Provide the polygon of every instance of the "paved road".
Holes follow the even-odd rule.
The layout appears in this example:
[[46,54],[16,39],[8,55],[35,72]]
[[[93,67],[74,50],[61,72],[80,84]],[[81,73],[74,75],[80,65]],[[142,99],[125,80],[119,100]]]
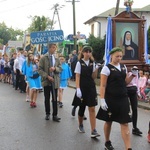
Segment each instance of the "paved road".
[[[0,83],[0,150],[104,150],[104,143],[103,124],[104,122],[97,120],[97,129],[101,136],[95,140],[90,138],[90,128],[89,119],[84,122],[86,133],[82,134],[77,132],[77,117],[71,117],[71,108],[72,108],[71,104],[73,95],[74,95],[75,89],[69,88],[64,91],[64,98],[63,96],[64,107],[59,109],[59,115],[63,120],[59,123],[53,122],[52,119],[45,121],[44,117],[45,117],[43,101],[43,93],[39,93],[37,104],[37,108],[33,109],[29,107],[29,103],[25,101],[25,94],[19,92],[14,90],[9,84]],[[150,150],[150,144],[148,143],[146,138],[147,134],[148,124],[148,120],[150,120],[150,111],[139,108],[139,118],[138,123],[139,127],[143,132],[143,137],[139,137],[132,135],[131,136],[133,146],[133,150]],[[123,150],[123,142],[121,138],[120,130],[120,126],[114,122],[111,137],[115,150]],[[86,109],[86,115],[88,118],[88,112]],[[98,104],[97,108],[98,110],[99,106]],[[131,123],[130,125],[131,129],[132,129]]]

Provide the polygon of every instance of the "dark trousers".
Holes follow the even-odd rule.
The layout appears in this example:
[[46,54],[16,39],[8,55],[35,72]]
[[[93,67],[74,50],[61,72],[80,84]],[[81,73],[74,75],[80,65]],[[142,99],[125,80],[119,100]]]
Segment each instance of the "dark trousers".
[[16,81],[15,88],[16,90],[20,87],[19,86],[20,73],[19,69],[16,69]]
[[25,76],[21,74],[19,76],[19,87],[20,91],[26,92],[26,87]]
[[21,74],[19,69],[16,69],[16,82],[15,89],[17,90],[19,87],[20,91],[26,92],[24,91],[26,91],[26,87],[25,76]]
[[[58,109],[57,108],[57,89],[53,90],[55,91],[55,93],[54,95],[52,91],[52,86],[45,86],[44,88],[44,92],[45,102],[44,100],[45,104],[45,109],[46,115],[50,114],[50,91],[52,95],[52,105],[53,111],[52,115],[55,116],[57,116]],[[55,98],[54,97],[55,94]]]
[[137,108],[138,101],[137,100],[137,93],[136,92],[132,93],[128,92],[128,96],[130,101],[132,112],[132,120],[133,128],[137,128],[137,119],[138,115]]
[[12,84],[14,88],[15,86],[15,75],[13,70],[11,70],[12,80]]
[[149,121],[149,127],[148,132],[150,135],[150,123]]
[[76,62],[72,62],[71,65],[72,77],[70,78],[75,80],[75,76],[76,74],[74,72],[76,66]]
[[84,105],[83,105],[79,106],[78,116],[79,115],[81,117],[85,116],[84,115],[86,106]]

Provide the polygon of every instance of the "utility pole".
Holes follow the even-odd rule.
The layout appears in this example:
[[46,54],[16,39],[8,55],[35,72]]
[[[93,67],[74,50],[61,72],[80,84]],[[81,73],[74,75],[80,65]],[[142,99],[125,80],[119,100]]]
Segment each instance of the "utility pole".
[[72,1],[73,9],[73,33],[75,38],[74,39],[74,50],[77,50],[77,45],[76,32],[76,22],[75,9],[75,0]]
[[117,15],[119,11],[120,0],[117,0],[115,11],[115,15]]
[[74,44],[74,50],[77,50],[77,44],[76,31],[76,18],[75,13],[76,15],[75,10],[75,2],[79,2],[79,0],[66,0],[66,2],[72,2],[73,8],[73,30]]
[[59,14],[58,10],[62,8],[64,5],[62,5],[60,6],[57,2],[51,9],[51,10],[54,9],[52,23],[50,29],[51,31],[52,29],[52,27],[54,23],[54,19],[55,15],[57,15],[59,23],[59,26],[61,30],[61,25],[60,21]]

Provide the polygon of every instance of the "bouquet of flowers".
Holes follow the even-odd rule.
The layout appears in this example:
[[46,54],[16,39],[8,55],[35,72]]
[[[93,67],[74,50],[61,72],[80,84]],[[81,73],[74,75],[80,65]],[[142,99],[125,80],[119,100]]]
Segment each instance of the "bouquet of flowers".
[[124,0],[124,5],[127,6],[132,6],[133,2],[133,0]]

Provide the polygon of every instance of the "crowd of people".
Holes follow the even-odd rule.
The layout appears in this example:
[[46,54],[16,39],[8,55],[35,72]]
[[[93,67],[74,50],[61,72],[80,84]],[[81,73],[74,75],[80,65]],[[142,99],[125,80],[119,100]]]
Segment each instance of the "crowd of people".
[[[78,131],[81,133],[85,133],[83,122],[85,110],[87,105],[89,112],[89,118],[91,129],[91,137],[95,138],[100,136],[96,129],[96,119],[105,121],[104,127],[105,143],[105,149],[110,150],[114,149],[110,137],[112,125],[114,121],[120,124],[122,137],[126,150],[131,150],[130,132],[128,124],[131,121],[133,125],[132,134],[140,136],[143,134],[137,126],[138,113],[137,106],[138,99],[145,102],[150,102],[150,77],[148,73],[138,69],[138,66],[134,66],[128,71],[126,65],[120,63],[123,56],[123,52],[122,48],[118,47],[113,48],[110,52],[111,62],[102,68],[100,75],[100,108],[96,114],[95,108],[97,104],[98,98],[96,90],[96,86],[94,80],[97,76],[100,65],[96,63],[92,55],[92,47],[88,46],[83,47],[78,55],[75,49],[72,54],[69,55],[69,59],[66,63],[65,57],[61,55],[56,57],[57,44],[53,43],[48,45],[48,52],[41,57],[33,55],[33,51],[31,50],[27,52],[20,48],[17,52],[13,53],[11,58],[4,54],[5,55],[0,54],[0,81],[5,83],[12,84],[15,90],[20,90],[20,93],[26,93],[26,101],[30,103],[31,108],[38,107],[36,102],[39,91],[44,91],[45,120],[49,120],[51,112],[50,108],[50,99],[52,102],[52,113],[53,121],[60,123],[61,119],[58,115],[58,107],[63,108],[63,92],[65,88],[67,88],[69,79],[75,81],[76,89],[72,104],[74,106],[72,110],[72,115],[75,116],[75,111],[76,107],[79,107],[78,112]],[[147,138],[150,143],[150,123]],[[131,105],[131,112],[129,102]]]

